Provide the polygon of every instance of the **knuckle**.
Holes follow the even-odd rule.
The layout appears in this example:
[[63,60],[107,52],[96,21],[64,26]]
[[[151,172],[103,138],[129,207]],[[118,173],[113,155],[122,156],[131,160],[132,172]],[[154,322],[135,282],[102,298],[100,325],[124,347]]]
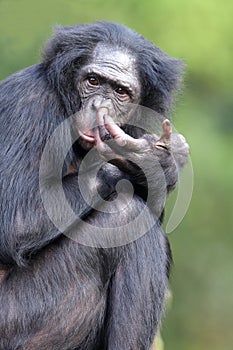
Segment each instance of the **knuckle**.
[[125,136],[119,135],[120,136],[116,136],[115,139],[115,140],[118,146],[123,147],[127,147],[128,143],[127,137]]
[[99,153],[99,154],[103,154],[107,152],[107,148],[108,148],[106,144],[102,142],[100,144],[99,142],[96,146],[97,150]]

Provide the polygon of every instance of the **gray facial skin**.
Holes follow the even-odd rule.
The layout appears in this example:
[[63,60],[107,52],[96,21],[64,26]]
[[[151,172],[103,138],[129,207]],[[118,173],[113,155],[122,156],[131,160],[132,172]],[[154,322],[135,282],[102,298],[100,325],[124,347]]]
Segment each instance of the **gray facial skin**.
[[78,78],[77,88],[81,97],[82,107],[78,117],[78,129],[82,132],[79,134],[87,136],[85,139],[88,143],[88,136],[90,137],[89,142],[94,136],[94,129],[95,125],[104,123],[103,120],[98,119],[98,109],[105,107],[108,115],[119,125],[125,124],[134,110],[133,106],[138,104],[140,100],[140,85],[135,66],[137,62],[133,56],[119,48],[115,48],[108,45],[98,44],[94,51],[92,59],[90,63],[83,67]]

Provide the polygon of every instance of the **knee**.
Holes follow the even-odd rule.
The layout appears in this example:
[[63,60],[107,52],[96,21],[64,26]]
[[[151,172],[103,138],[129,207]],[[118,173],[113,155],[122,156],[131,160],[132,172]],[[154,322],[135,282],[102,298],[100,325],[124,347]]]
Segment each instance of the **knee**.
[[155,223],[155,219],[142,199],[136,195],[131,196],[127,193],[123,194],[113,195],[108,201],[104,201],[100,207],[92,212],[82,223],[75,228],[76,233],[72,237],[80,243],[85,245],[97,247],[110,248],[125,245],[141,237],[153,227]]

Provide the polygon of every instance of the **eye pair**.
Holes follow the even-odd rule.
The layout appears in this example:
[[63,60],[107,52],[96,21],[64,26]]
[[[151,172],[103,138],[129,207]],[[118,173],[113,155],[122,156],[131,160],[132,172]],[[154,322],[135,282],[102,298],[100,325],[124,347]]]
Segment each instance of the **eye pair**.
[[[93,75],[94,76],[90,75],[92,76],[88,76],[86,79],[91,86],[99,86],[100,84],[100,83],[97,77]],[[129,95],[129,93],[127,89],[122,86],[117,86],[114,90],[117,94],[122,95]]]

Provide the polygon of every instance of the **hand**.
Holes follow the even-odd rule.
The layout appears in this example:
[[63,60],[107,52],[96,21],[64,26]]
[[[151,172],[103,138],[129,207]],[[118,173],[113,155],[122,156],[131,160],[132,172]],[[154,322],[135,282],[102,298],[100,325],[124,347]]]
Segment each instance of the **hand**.
[[[127,134],[108,116],[106,108],[100,108],[97,116],[98,126],[95,131],[95,138],[96,148],[101,158],[115,165],[122,171],[130,175],[131,179],[137,184],[147,186],[147,182],[154,178],[156,180],[153,186],[160,186],[162,179],[165,176],[167,187],[173,187],[177,181],[178,177],[175,160],[171,152],[171,135],[172,131],[170,123],[166,118],[163,123],[163,133],[159,139],[157,135],[147,134],[143,135],[143,137],[136,139]],[[161,167],[164,173],[160,181],[158,181],[158,172],[161,176]]]

